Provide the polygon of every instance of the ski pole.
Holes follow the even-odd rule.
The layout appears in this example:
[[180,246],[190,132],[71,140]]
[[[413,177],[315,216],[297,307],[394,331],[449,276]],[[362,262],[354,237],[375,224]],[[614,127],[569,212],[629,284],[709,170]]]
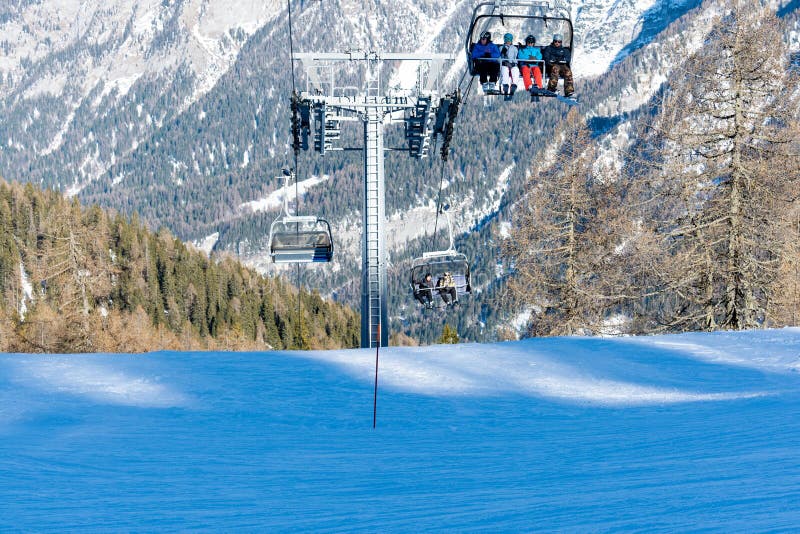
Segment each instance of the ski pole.
[[377,404],[378,376],[379,351],[381,338],[380,331],[380,323],[378,323],[377,328],[377,339],[376,352],[375,375],[374,391],[373,414],[373,428],[377,427],[376,426]]

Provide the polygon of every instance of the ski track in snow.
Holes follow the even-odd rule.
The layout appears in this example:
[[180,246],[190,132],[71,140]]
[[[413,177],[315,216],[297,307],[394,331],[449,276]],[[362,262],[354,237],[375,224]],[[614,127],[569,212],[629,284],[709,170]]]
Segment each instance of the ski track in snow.
[[49,355],[47,356],[24,356],[13,362],[12,380],[22,385],[50,393],[57,393],[83,397],[93,401],[115,405],[160,408],[187,406],[191,403],[188,396],[160,382],[158,376],[148,376],[120,369],[117,361],[92,355],[70,356]]
[[[568,349],[573,342],[568,339],[549,350],[537,350],[538,343],[524,342],[505,345],[460,344],[457,351],[441,346],[425,348],[389,348],[383,350],[380,368],[380,377],[383,384],[396,390],[434,396],[462,395],[491,395],[514,394],[538,396],[569,402],[616,406],[731,400],[763,396],[765,392],[755,391],[708,393],[661,387],[613,379],[599,375],[600,370],[559,362],[559,350]],[[339,365],[356,378],[367,381],[371,379],[370,361],[374,360],[373,350],[357,351],[331,351],[310,353],[314,358]],[[668,344],[664,341],[655,341],[653,345],[691,350],[693,344],[677,341]],[[694,356],[703,357],[705,350],[698,350]],[[724,363],[733,363],[731,359],[719,359]]]

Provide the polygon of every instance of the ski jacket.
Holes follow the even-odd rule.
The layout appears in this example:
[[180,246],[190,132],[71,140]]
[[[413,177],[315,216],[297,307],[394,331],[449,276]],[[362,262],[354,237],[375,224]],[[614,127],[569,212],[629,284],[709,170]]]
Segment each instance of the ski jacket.
[[567,47],[556,47],[551,44],[543,49],[542,54],[544,61],[548,64],[564,64],[569,65],[571,62],[571,50]]
[[[536,46],[527,46],[520,48],[517,54],[517,59],[524,65],[530,63],[523,60],[536,60],[540,61],[543,59],[541,49]],[[534,64],[531,61],[530,64]]]
[[490,41],[485,45],[481,44],[480,42],[476,42],[472,49],[471,56],[473,59],[488,58],[500,58],[500,51],[496,44]]
[[[514,45],[504,45],[500,49],[500,57],[504,59],[513,60],[517,59],[518,48]],[[502,66],[508,66],[513,67],[517,65],[516,61],[502,61]]]
[[452,275],[447,274],[449,275],[445,275],[438,279],[437,283],[437,287],[455,287],[455,282]]

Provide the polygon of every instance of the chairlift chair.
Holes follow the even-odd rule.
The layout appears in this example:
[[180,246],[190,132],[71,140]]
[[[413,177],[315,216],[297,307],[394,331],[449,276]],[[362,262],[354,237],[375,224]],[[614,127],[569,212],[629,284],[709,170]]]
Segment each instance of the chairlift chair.
[[[528,34],[536,37],[536,46],[541,48],[550,44],[555,33],[563,34],[563,46],[574,50],[573,26],[569,10],[562,2],[555,0],[546,1],[540,0],[494,0],[478,3],[474,9],[470,25],[466,35],[465,50],[469,75],[477,76],[476,65],[479,61],[502,61],[498,58],[489,59],[471,58],[472,49],[482,33],[488,31],[492,34],[493,40],[499,47],[503,44],[496,39],[506,33],[513,33],[516,42],[522,42]],[[539,65],[544,76],[544,65]]]
[[288,178],[294,174],[285,169],[284,173],[285,179],[284,188],[283,211],[272,223],[270,229],[269,245],[270,255],[274,263],[323,263],[332,262],[334,249],[330,225],[325,219],[315,216],[304,216],[290,215],[288,209]]
[[[467,295],[472,293],[469,262],[465,254],[459,252],[454,248],[452,226],[447,211],[443,211],[447,220],[450,244],[446,250],[426,252],[420,257],[413,259],[410,271],[410,283],[412,294],[416,295],[423,291],[420,285],[429,272],[432,276],[432,280],[434,284],[448,272],[452,275],[455,283],[457,298]],[[430,290],[433,299],[439,296],[439,292],[435,287]]]

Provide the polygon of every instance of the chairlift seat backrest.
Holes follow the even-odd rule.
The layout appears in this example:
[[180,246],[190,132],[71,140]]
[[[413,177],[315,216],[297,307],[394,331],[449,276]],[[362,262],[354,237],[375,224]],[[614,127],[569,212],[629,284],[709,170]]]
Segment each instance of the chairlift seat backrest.
[[334,248],[329,224],[326,220],[312,216],[283,216],[272,223],[270,234],[270,254],[274,263],[293,263],[328,262],[332,261]]

